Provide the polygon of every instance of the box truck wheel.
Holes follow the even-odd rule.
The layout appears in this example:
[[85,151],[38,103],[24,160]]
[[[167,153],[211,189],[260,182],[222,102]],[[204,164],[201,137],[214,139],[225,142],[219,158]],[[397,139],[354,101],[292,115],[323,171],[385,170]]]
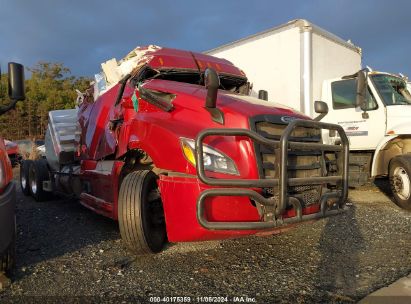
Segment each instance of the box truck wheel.
[[118,216],[120,232],[123,240],[128,248],[135,253],[157,253],[162,249],[166,241],[166,230],[163,207],[160,194],[158,190],[157,180],[158,178],[152,171],[146,170],[134,171],[128,174],[122,182],[120,189],[118,200]]
[[29,169],[32,162],[32,160],[25,160],[20,163],[20,183],[21,189],[24,195],[28,196],[30,193],[29,176]]
[[47,199],[49,195],[49,193],[43,190],[43,181],[49,180],[49,176],[48,172],[47,161],[44,159],[39,159],[31,162],[29,169],[29,179],[28,177],[30,193],[36,201],[43,201]]
[[407,210],[411,210],[411,155],[402,155],[394,157],[390,162],[389,171],[389,176],[391,187],[396,204],[400,207]]

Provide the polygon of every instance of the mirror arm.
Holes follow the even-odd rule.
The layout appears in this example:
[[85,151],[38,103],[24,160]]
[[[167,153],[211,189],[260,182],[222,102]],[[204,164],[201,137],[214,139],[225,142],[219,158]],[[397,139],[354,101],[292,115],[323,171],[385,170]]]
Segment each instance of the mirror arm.
[[327,115],[329,113],[321,113],[321,114],[314,118],[313,120],[315,121],[319,121]]

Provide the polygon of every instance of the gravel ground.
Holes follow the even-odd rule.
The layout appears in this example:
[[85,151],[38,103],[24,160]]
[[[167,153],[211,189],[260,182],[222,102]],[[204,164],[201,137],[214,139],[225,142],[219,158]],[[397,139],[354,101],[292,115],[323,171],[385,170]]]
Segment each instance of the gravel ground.
[[[373,186],[369,186],[360,191],[353,191],[353,203],[345,214],[301,225],[282,234],[223,241],[171,244],[160,254],[149,256],[134,256],[128,253],[122,245],[116,223],[89,211],[73,200],[63,199],[39,203],[18,193],[18,212],[17,266],[11,287],[0,293],[0,303],[17,302],[85,302],[149,302],[151,297],[167,297],[153,300],[172,302],[183,300],[206,303],[208,299],[199,297],[227,297],[229,302],[235,301],[234,297],[246,296],[256,303],[274,302],[295,303],[328,302],[356,302],[371,292],[389,284],[411,272],[411,213],[399,209]],[[183,299],[174,299],[170,297],[192,297]]]

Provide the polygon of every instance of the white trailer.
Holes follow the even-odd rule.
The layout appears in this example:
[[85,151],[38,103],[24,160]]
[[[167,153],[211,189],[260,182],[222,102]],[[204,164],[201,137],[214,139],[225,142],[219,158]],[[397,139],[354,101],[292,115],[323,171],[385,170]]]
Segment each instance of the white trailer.
[[[328,114],[323,117],[321,121],[337,123],[343,126],[350,140],[350,186],[362,186],[369,178],[389,176],[395,200],[400,207],[411,210],[411,95],[407,89],[407,83],[401,76],[382,72],[369,72],[365,69],[361,70],[361,52],[360,48],[305,20],[295,20],[285,24],[225,45],[206,52],[207,54],[227,59],[243,69],[252,84],[251,95],[257,96],[261,92],[267,91],[269,100],[287,105],[300,111],[311,117],[317,116],[314,110],[314,101],[324,101],[328,107]],[[329,143],[334,143],[339,140],[333,133],[325,133],[322,138]]]

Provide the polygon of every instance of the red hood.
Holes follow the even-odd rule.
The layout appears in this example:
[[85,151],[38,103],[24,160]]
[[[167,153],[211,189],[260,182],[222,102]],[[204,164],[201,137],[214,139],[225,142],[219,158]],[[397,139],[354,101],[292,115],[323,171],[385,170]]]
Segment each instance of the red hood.
[[[228,117],[232,114],[238,115],[239,114],[247,118],[260,115],[291,116],[309,120],[310,118],[295,110],[280,104],[255,98],[248,96],[236,94],[223,90],[219,90],[218,93],[217,104],[217,108],[224,112]],[[207,90],[202,86],[179,82],[160,80],[150,80],[143,87],[155,90],[172,93],[177,96],[173,102],[175,108],[183,107],[194,111],[203,110],[206,98]]]

